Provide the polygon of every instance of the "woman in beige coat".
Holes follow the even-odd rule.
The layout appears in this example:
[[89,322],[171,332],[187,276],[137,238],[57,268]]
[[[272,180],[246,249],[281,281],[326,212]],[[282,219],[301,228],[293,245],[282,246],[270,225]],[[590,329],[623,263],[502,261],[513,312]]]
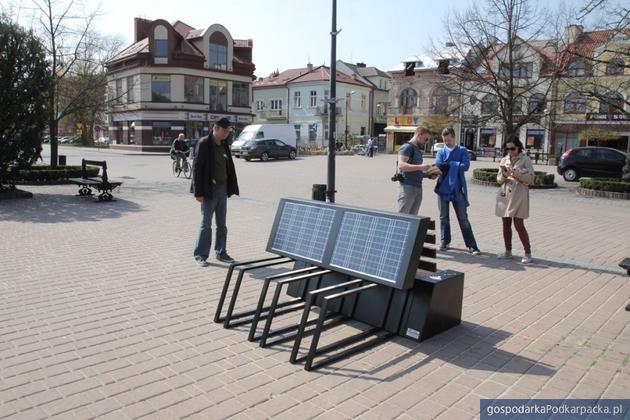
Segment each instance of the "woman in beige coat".
[[533,183],[535,175],[531,159],[523,153],[523,145],[517,138],[508,142],[505,147],[508,153],[501,161],[497,181],[501,185],[497,196],[496,209],[496,215],[502,218],[505,251],[499,258],[512,258],[512,221],[523,245],[525,254],[521,261],[524,265],[532,262],[531,247],[527,230],[524,225],[524,219],[529,218],[529,186]]

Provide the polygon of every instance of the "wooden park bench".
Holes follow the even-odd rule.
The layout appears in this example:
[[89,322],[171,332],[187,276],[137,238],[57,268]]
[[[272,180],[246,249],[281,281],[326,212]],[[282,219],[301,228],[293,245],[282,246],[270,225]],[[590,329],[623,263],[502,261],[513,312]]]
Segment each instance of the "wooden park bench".
[[[123,184],[122,182],[116,181],[110,181],[107,174],[107,166],[106,161],[97,161],[82,159],[81,178],[69,178],[68,181],[79,186],[78,196],[93,196],[92,190],[93,188],[99,191],[98,201],[113,201],[113,196],[112,191],[116,188]],[[97,176],[89,177],[87,173],[87,165],[102,167],[102,176]]]
[[[214,320],[227,328],[250,323],[248,341],[258,341],[261,347],[293,341],[292,351],[289,359],[291,363],[305,361],[305,370],[312,370],[377,345],[397,335],[417,341],[422,341],[461,323],[464,273],[447,270],[438,272],[436,263],[428,260],[435,258],[435,223],[427,218],[306,200],[281,199],[266,249],[275,256],[230,265],[217,307]],[[274,268],[291,263],[293,267],[264,278],[256,308],[239,312],[235,311],[238,296],[246,272]],[[357,322],[365,326],[361,332],[319,347],[319,339],[324,331],[346,322]],[[271,328],[275,318],[301,309],[303,316],[288,325],[284,318],[281,327]],[[299,356],[302,339],[311,335],[311,344],[305,356]],[[232,277],[236,271],[238,275],[233,287],[227,310],[223,315],[223,306],[228,298]],[[275,285],[271,304],[265,305],[271,285]],[[280,302],[283,289],[289,297]],[[265,319],[261,334],[257,325]],[[315,318],[310,320],[313,310],[317,310]],[[314,362],[321,356],[323,360]]]

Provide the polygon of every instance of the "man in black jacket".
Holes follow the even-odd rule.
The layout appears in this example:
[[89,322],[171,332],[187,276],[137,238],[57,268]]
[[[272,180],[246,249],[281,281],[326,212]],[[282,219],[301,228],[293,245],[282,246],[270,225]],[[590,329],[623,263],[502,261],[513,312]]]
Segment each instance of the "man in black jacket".
[[194,252],[195,261],[201,266],[206,266],[212,241],[211,222],[214,213],[216,229],[214,248],[217,260],[231,264],[235,260],[230,257],[226,251],[227,228],[226,224],[227,204],[227,198],[239,192],[235,169],[231,154],[226,140],[231,132],[231,124],[229,118],[221,118],[214,125],[211,134],[200,139],[196,147],[193,165],[193,181],[192,185],[195,198],[201,205],[201,211],[202,219],[199,233]]

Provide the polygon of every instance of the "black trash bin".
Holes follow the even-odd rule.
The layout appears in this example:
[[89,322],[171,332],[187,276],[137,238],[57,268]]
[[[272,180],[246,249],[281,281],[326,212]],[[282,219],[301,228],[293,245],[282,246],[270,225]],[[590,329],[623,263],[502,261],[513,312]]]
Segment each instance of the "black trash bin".
[[322,201],[326,201],[326,187],[328,187],[324,184],[313,184],[312,191],[312,199],[315,200]]
[[66,166],[66,155],[59,155],[58,158],[58,165],[61,166]]

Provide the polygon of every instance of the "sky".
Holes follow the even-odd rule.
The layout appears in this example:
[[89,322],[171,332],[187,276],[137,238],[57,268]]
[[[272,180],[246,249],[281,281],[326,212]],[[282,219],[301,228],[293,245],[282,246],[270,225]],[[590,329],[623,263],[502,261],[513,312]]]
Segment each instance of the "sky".
[[[82,0],[86,11],[101,10],[96,25],[100,32],[120,38],[125,47],[133,43],[134,16],[153,20],[160,18],[172,22],[179,20],[198,29],[218,23],[226,27],[234,39],[253,39],[253,60],[256,67],[255,76],[265,77],[275,70],[303,67],[310,61],[313,65],[330,64],[332,0],[179,0]],[[464,11],[472,0],[337,0],[337,29],[341,31],[337,37],[337,58],[351,63],[362,62],[385,71],[391,70],[407,57],[428,52],[432,41],[439,46],[445,41],[446,16],[454,10]],[[32,4],[31,0],[0,0],[1,9],[20,10],[20,22],[27,27],[34,22],[25,17]],[[580,5],[586,0],[564,0],[570,5]],[[67,0],[53,0],[53,4],[67,4]]]

